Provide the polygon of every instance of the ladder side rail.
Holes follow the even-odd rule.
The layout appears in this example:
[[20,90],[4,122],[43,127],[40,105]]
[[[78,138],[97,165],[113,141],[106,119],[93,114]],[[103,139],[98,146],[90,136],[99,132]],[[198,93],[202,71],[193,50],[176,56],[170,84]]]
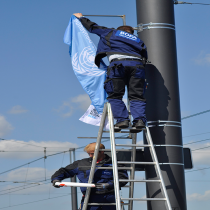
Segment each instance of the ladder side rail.
[[158,159],[156,153],[153,143],[152,139],[148,126],[146,126],[146,137],[149,145],[150,143],[151,147],[149,147],[151,152],[151,157],[152,155],[153,162],[156,162],[155,168],[156,172],[159,177],[161,181],[161,184],[160,184],[162,192],[166,199],[166,207],[168,210],[172,210],[169,199],[166,189],[164,181],[162,175],[161,170],[160,168]]
[[[103,109],[103,113],[101,119],[98,135],[95,148],[94,154],[91,167],[88,183],[92,183],[94,176],[96,165],[98,154],[100,147],[101,139],[103,132],[105,121],[107,114],[107,105],[105,104]],[[90,195],[91,191],[91,188],[87,188],[84,201],[82,210],[86,210],[88,205]]]
[[[129,194],[129,198],[133,198],[134,194],[134,182],[130,182]],[[136,161],[136,147],[134,146],[133,148],[132,146],[131,155],[131,161],[134,162]],[[135,175],[135,164],[131,164],[132,170],[130,172],[130,179],[133,179],[134,181]],[[131,134],[132,138],[132,144],[135,144],[136,145],[136,142],[137,134]],[[133,200],[130,200],[129,203],[130,204],[128,208],[129,210],[133,210]]]
[[117,160],[115,144],[114,127],[114,123],[113,115],[111,110],[111,106],[108,102],[107,107],[108,105],[108,116],[109,120],[110,134],[111,150],[112,158],[113,171],[113,175],[115,191],[116,206],[116,210],[121,210],[121,203],[119,189],[119,184],[118,179],[119,181],[118,175]]

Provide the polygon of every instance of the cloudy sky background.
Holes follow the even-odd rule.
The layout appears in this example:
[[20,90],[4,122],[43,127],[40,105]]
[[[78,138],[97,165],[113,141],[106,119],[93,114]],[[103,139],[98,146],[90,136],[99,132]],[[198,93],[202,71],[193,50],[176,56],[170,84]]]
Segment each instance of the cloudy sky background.
[[[24,210],[26,209],[49,208],[53,210],[59,208],[70,209],[70,188],[56,190],[50,186],[48,178],[60,167],[69,164],[69,148],[79,148],[94,140],[77,139],[80,136],[97,136],[98,128],[83,123],[78,120],[84,113],[90,104],[90,100],[78,82],[72,70],[70,58],[68,52],[68,46],[63,43],[63,35],[71,15],[76,12],[81,12],[85,14],[126,15],[126,24],[137,27],[135,1],[117,0],[113,1],[109,0],[103,1],[94,0],[60,1],[53,0],[49,1],[0,0],[0,23],[1,29],[0,38],[0,77],[1,81],[0,96],[0,138],[5,139],[0,142],[0,209]],[[175,5],[175,12],[180,93],[182,118],[187,116],[210,109],[210,99],[209,95],[210,85],[209,81],[210,75],[210,50],[209,34],[210,6],[192,5]],[[196,117],[183,120],[183,143],[192,149],[194,169],[186,171],[186,184],[188,209],[195,210],[199,208],[207,209],[210,204],[210,118],[210,112]],[[91,19],[99,24],[109,27],[118,27],[123,21],[119,18],[103,18],[95,17]],[[136,196],[145,197],[145,185],[135,187]],[[76,160],[87,157],[82,148],[76,151]],[[136,203],[134,210],[141,208],[146,210],[146,204]],[[45,146],[48,155],[62,153],[43,159]],[[98,38],[92,34],[91,38],[97,44]],[[144,177],[143,172],[138,172],[137,177]],[[138,141],[142,141],[142,134],[138,134]],[[106,148],[110,147],[108,142],[105,142]],[[203,3],[210,3],[208,0],[202,0]],[[78,188],[78,200],[81,196]],[[13,183],[14,181],[27,183]],[[196,0],[192,0],[189,2],[197,2]],[[40,160],[29,163],[40,158]],[[22,165],[23,167],[15,168]]]

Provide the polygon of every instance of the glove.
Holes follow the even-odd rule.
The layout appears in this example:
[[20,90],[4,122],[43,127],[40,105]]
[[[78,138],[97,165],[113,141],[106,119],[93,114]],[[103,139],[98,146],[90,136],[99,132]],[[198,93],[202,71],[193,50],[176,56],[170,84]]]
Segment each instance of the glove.
[[53,180],[53,181],[52,185],[56,188],[60,188],[61,187],[54,184],[57,182],[62,182],[59,180]]
[[110,184],[106,183],[96,183],[95,186],[97,189],[106,189],[110,187]]

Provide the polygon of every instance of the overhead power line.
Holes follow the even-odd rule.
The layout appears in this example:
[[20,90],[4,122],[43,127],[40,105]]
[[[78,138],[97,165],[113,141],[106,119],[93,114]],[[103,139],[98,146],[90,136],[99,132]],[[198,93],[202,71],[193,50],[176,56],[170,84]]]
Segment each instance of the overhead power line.
[[[39,158],[35,160],[19,166],[6,171],[0,173],[0,175],[8,172],[22,167],[26,165],[30,164],[39,160],[44,159],[48,157],[60,154],[67,152],[69,152],[69,150],[65,151],[64,151],[49,155],[47,155],[43,157]],[[83,146],[80,147],[76,148],[75,149],[75,150],[80,149],[85,147],[87,145]],[[108,140],[101,141],[104,142],[109,141],[109,137],[107,137]],[[125,135],[121,136],[122,137]]]
[[12,207],[24,205],[32,203],[39,202],[51,199],[61,198],[62,197],[71,195],[71,193],[67,193],[69,194],[54,197],[49,198],[40,200],[38,200],[30,202],[18,204],[16,205],[12,205],[5,207],[0,208],[1,209],[9,208]]
[[210,169],[210,167],[206,167],[208,168],[203,168],[189,171],[185,171],[185,173],[193,172],[207,169]]
[[205,140],[200,140],[188,143],[187,143],[183,145],[187,145],[196,143],[210,140],[210,139],[203,139]]
[[210,132],[206,132],[206,133],[195,134],[187,136],[182,137],[185,138],[195,136],[199,135],[206,134],[210,133]]
[[181,118],[181,120],[182,120],[196,116],[202,114],[209,112],[210,112],[210,110],[206,110],[206,111],[201,112],[191,115],[190,115],[186,117]]
[[30,164],[39,160],[44,159],[48,157],[60,154],[67,152],[69,152],[69,149],[68,151],[64,151],[49,155],[42,157],[27,163],[14,168],[8,170],[0,173],[0,175],[8,172],[22,167],[26,165]]
[[174,4],[189,4],[193,5],[191,4],[204,5],[210,5],[210,4],[202,3],[192,3],[188,2],[178,1],[174,0]]
[[210,146],[205,146],[207,147],[204,147],[192,150],[193,151],[204,149],[209,148]]
[[9,140],[0,138],[1,141],[12,141],[16,143],[28,145],[37,147],[46,148],[41,146],[36,145],[23,142],[19,142],[18,140]]

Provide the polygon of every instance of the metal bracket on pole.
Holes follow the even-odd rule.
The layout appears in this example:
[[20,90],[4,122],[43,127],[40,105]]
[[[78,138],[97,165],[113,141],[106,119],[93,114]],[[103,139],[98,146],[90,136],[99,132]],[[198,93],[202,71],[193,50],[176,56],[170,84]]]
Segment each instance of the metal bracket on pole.
[[91,16],[104,17],[121,17],[123,20],[123,25],[126,25],[126,16],[124,15],[83,15],[86,16]]
[[168,121],[158,120],[156,121],[148,121],[147,124],[148,122],[148,127],[165,126],[164,127],[170,126],[175,127],[181,127],[181,122],[175,121]]
[[152,29],[159,29],[157,28],[166,29],[170,29],[175,30],[175,25],[166,23],[154,23],[150,22],[150,23],[143,24],[143,23],[138,24],[136,28],[133,29],[137,30],[137,33],[139,33],[143,31],[144,30],[149,29],[147,30]]

